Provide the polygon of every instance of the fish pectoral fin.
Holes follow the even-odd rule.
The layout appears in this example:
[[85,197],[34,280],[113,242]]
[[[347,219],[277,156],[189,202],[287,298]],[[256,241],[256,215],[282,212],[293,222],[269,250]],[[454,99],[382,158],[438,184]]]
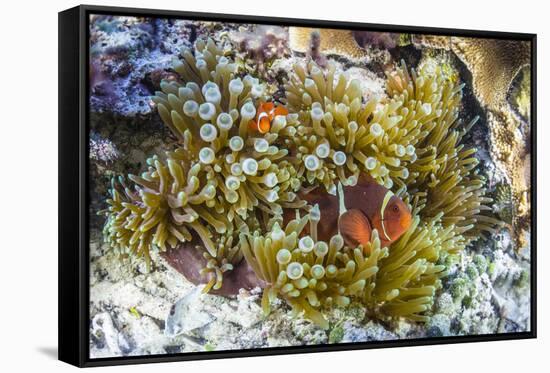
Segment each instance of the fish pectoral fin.
[[370,223],[365,215],[359,210],[355,209],[351,209],[340,216],[338,223],[339,230],[346,244],[350,247],[355,247],[362,244],[365,247],[370,241],[372,229]]

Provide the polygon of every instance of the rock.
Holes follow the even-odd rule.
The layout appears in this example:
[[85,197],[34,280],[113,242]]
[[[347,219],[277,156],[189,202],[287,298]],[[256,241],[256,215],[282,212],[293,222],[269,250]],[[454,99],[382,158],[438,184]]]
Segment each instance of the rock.
[[106,348],[111,356],[122,356],[128,354],[132,349],[128,340],[115,326],[111,317],[107,311],[94,316],[92,320],[92,325],[91,334],[97,338],[97,340],[101,341],[101,347]]
[[226,303],[222,307],[221,311],[225,316],[225,321],[234,323],[244,328],[250,328],[261,321],[263,318],[263,314],[258,302],[259,297],[257,296],[244,295],[244,296],[239,297],[236,307]]
[[345,343],[363,342],[370,341],[377,341],[397,339],[397,335],[385,329],[382,325],[378,323],[373,321],[369,321],[366,325],[362,326],[358,326],[354,325],[350,322],[345,322],[343,327],[344,333],[341,343]]
[[151,113],[150,97],[154,92],[155,88],[150,75],[151,71],[157,71],[157,75],[164,75],[160,72],[170,68],[173,56],[177,54],[182,47],[189,46],[195,41],[196,22],[180,20],[139,18],[129,17],[97,16],[91,19],[90,30],[90,81],[91,91],[90,102],[92,111],[101,112],[109,112],[128,117],[147,114]]
[[441,314],[437,314],[432,317],[426,326],[427,328],[427,336],[432,337],[447,336],[451,335],[451,321],[449,317],[445,315]]

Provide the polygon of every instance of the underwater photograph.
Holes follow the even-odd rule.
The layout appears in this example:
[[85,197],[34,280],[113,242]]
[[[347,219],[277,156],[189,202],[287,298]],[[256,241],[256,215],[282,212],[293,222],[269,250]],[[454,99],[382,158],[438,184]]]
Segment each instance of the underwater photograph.
[[95,14],[88,19],[88,44],[89,355],[90,359],[393,341],[530,332],[531,328],[531,226],[531,125],[532,43],[526,40],[337,29]]

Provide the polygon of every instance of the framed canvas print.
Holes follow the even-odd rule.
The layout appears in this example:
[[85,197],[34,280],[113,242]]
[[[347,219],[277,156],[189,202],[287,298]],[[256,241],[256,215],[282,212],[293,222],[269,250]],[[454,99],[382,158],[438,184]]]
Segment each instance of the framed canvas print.
[[536,249],[535,236],[536,35],[526,34],[119,8],[81,6],[59,13],[59,359],[78,366],[89,366],[497,340],[536,337]]

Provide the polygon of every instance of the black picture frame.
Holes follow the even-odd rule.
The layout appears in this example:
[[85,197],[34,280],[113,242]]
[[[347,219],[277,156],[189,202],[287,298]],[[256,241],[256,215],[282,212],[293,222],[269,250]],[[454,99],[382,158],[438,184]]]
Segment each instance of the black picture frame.
[[[536,222],[537,218],[536,204],[537,198],[536,142],[537,132],[536,88],[537,36],[533,34],[390,25],[251,16],[145,9],[81,5],[59,13],[58,51],[59,55],[59,226],[59,329],[58,333],[59,349],[59,360],[81,367],[225,358],[379,348],[536,338],[537,322]],[[521,40],[530,42],[532,47],[531,62],[531,108],[532,128],[530,141],[531,157],[531,204],[532,208],[531,253],[531,323],[529,332],[444,337],[307,346],[267,348],[244,350],[155,355],[131,357],[89,358],[89,250],[88,213],[89,197],[87,192],[88,182],[88,83],[88,57],[89,14],[101,14],[174,18],[228,22],[294,26],[308,26],[413,33]]]

